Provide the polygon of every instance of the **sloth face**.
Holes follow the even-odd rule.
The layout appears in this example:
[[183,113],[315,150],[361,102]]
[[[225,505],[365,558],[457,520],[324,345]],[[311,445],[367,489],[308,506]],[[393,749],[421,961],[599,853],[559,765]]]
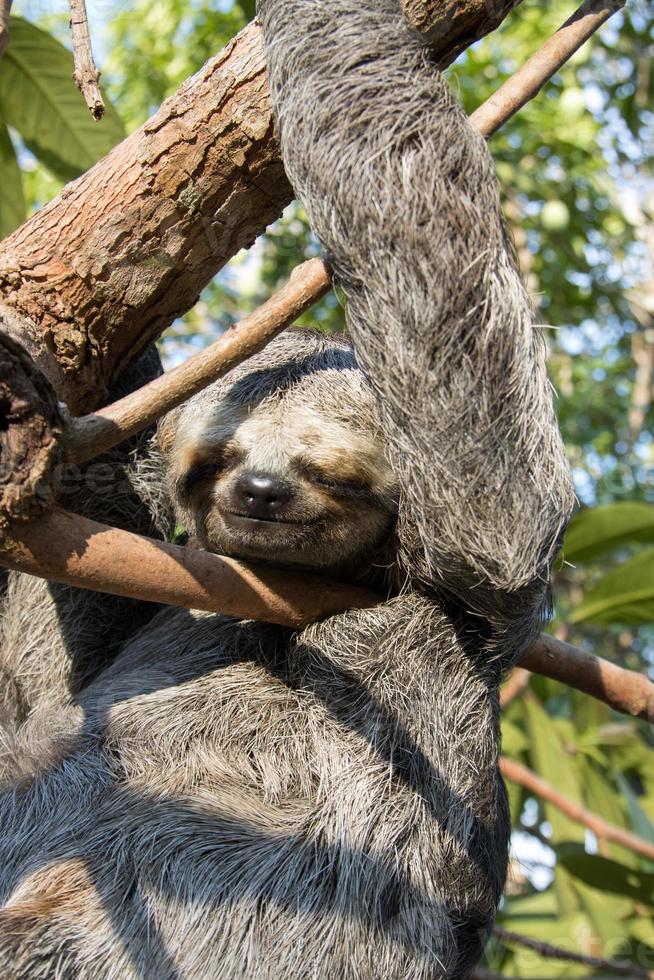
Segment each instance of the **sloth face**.
[[338,571],[359,571],[380,555],[393,532],[397,507],[395,477],[385,456],[385,447],[371,394],[348,349],[347,365],[330,367],[331,359],[298,370],[298,363],[248,373],[233,387],[221,382],[195,398],[160,428],[160,441],[169,464],[169,482],[177,507],[178,519],[201,546],[213,552],[238,557]]

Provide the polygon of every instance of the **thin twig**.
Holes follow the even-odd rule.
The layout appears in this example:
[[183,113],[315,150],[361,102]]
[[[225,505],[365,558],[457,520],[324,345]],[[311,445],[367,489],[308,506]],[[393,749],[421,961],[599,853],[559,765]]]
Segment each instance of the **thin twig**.
[[503,756],[500,760],[500,769],[505,778],[512,782],[522,786],[534,795],[556,807],[570,819],[588,828],[600,839],[616,843],[645,857],[654,862],[654,844],[637,835],[615,825],[607,821],[566,797],[551,785],[527,767]]
[[12,0],[0,0],[0,59],[5,52],[9,38],[9,32],[8,28],[10,12],[11,12]]
[[546,958],[577,963],[598,970],[608,971],[618,975],[649,980],[654,979],[654,973],[635,964],[601,958],[566,950],[541,940],[537,940],[519,933],[496,926],[493,931],[495,937],[505,944],[512,945],[518,945],[531,950]]
[[99,85],[100,73],[95,64],[92,49],[85,0],[69,0],[70,23],[74,61],[74,70],[73,77],[76,84],[82,94],[93,117],[96,121],[101,119],[105,111],[105,106]]
[[470,116],[471,123],[486,137],[493,135],[501,126],[529,101],[535,97],[543,86],[584,43],[616,12],[623,7],[626,0],[586,0],[579,8],[537,52]]

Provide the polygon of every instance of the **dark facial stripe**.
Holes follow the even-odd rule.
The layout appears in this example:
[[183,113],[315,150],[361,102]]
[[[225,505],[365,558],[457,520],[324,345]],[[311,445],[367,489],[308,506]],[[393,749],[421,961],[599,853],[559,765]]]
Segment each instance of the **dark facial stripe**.
[[221,469],[221,464],[216,461],[193,464],[189,470],[178,479],[176,483],[176,494],[179,500],[183,503],[187,503],[193,490],[198,484],[208,480],[214,478]]
[[301,466],[302,475],[309,483],[327,492],[334,497],[362,501],[372,506],[384,509],[392,513],[397,513],[398,502],[395,495],[376,492],[364,484],[348,481],[340,481],[327,478],[317,470],[307,466]]

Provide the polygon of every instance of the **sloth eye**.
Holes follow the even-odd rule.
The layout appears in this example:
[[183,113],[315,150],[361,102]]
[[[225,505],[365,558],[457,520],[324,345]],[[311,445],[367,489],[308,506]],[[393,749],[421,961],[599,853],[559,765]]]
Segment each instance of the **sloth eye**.
[[209,460],[207,460],[193,464],[179,480],[177,486],[178,495],[181,500],[187,500],[195,486],[203,482],[214,478],[228,466],[228,459],[226,454],[222,453]]
[[352,480],[339,480],[325,474],[315,467],[305,464],[300,467],[302,476],[310,483],[327,491],[335,496],[364,500],[371,503],[378,503],[376,495],[365,483]]

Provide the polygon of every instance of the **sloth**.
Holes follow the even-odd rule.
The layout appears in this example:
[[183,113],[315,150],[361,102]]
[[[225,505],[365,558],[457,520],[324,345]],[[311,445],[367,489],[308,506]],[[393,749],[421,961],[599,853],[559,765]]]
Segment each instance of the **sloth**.
[[[352,342],[293,329],[160,422],[157,452],[126,467],[125,497],[142,499],[139,521],[167,525],[155,515],[163,486],[192,547],[306,570],[307,588],[319,588],[321,573],[377,587],[380,605],[336,615],[301,630],[180,609],[146,610],[134,628],[128,608],[64,589],[47,603],[39,591],[30,607],[30,584],[11,583],[4,608],[2,667],[16,689],[29,695],[4,715],[6,789],[0,796],[0,958],[6,980],[207,980],[457,980],[471,975],[491,930],[505,878],[510,827],[505,789],[499,774],[499,682],[548,611],[548,576],[574,499],[546,375],[544,346],[506,238],[489,154],[392,0],[267,0],[259,3],[272,96],[286,169],[343,286]],[[39,608],[40,649],[16,626]],[[39,656],[59,680],[53,694]],[[119,494],[93,511],[122,506]],[[62,637],[62,623],[83,622]]]

